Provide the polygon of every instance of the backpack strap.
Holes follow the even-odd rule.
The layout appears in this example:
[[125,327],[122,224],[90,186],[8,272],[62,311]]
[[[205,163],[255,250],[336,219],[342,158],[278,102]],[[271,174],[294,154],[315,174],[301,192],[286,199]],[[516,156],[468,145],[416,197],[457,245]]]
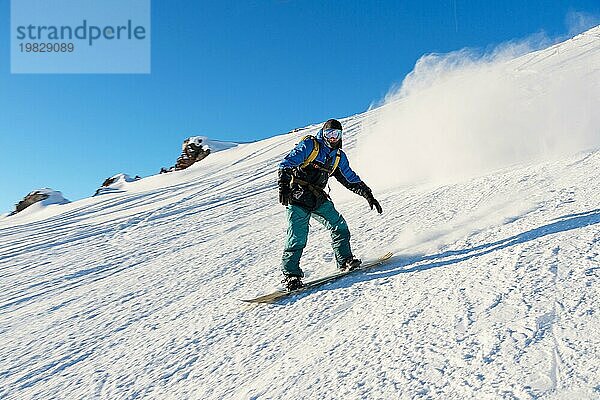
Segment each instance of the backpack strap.
[[331,177],[337,168],[341,158],[341,154],[339,148],[336,153],[335,159],[333,165],[333,166],[329,173],[329,177],[330,175]]
[[318,155],[320,149],[319,148],[319,144],[315,137],[311,135],[307,135],[302,138],[302,142],[303,141],[307,139],[311,139],[313,143],[313,149],[307,158],[300,166],[301,170],[307,166],[315,160]]

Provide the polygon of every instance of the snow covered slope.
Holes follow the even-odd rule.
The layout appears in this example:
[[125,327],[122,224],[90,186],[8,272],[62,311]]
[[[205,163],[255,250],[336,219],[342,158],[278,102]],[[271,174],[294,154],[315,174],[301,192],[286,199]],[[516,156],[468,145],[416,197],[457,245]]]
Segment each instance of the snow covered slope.
[[[369,210],[365,200],[344,192],[332,182],[335,206],[344,214],[353,233],[353,250],[363,258],[394,250],[397,256],[385,267],[346,278],[278,305],[249,306],[236,300],[273,290],[280,278],[278,268],[286,227],[283,207],[277,204],[276,164],[304,134],[315,132],[316,125],[297,132],[224,150],[183,171],[159,175],[128,183],[124,192],[107,194],[0,220],[0,398],[206,399],[359,398],[380,399],[489,399],[504,398],[591,399],[600,397],[600,321],[598,312],[600,271],[600,149],[579,152],[553,161],[518,164],[455,183],[398,186],[374,191],[385,212],[380,216]],[[306,273],[314,278],[334,270],[327,232],[315,223],[302,262]],[[377,110],[345,119],[345,147],[354,152],[364,121]],[[584,56],[569,60],[574,63],[598,61],[600,46],[596,40]]]

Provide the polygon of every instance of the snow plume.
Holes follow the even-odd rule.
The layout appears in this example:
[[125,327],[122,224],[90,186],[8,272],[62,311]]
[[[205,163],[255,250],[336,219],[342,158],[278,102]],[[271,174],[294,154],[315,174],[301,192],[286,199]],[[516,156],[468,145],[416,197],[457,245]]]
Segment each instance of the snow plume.
[[[456,218],[451,221],[438,224],[435,228],[429,227],[425,229],[419,224],[409,224],[405,226],[397,238],[394,244],[396,246],[393,250],[395,254],[420,253],[424,254],[436,252],[473,235],[516,220],[537,209],[539,205],[523,192],[510,194],[501,193],[488,199],[475,209],[465,211],[457,214]],[[523,194],[526,198],[522,198]]]
[[427,181],[444,182],[482,174],[516,163],[532,159],[548,159],[600,146],[600,53],[600,26],[562,44],[531,53],[531,49],[546,47],[549,42],[542,34],[525,41],[505,44],[482,56],[466,49],[443,55],[433,54],[422,56],[400,87],[389,92],[380,108],[373,111],[363,124],[356,151],[357,170],[376,189]]

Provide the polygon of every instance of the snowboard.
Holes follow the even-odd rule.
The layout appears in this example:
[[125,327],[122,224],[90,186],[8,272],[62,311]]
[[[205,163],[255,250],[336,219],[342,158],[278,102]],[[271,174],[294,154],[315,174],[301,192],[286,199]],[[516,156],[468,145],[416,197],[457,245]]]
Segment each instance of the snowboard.
[[342,271],[323,277],[311,281],[305,282],[301,288],[293,291],[282,290],[278,290],[274,292],[251,299],[241,299],[241,301],[249,303],[274,303],[280,300],[317,287],[336,280],[348,275],[361,271],[363,271],[381,265],[392,257],[393,253],[389,252],[375,259],[364,262],[358,268],[348,271]]

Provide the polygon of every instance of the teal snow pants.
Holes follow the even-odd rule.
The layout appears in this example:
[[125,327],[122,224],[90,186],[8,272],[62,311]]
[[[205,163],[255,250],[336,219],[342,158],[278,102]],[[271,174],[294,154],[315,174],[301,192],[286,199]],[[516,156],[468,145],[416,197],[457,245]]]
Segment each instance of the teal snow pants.
[[300,259],[307,242],[310,216],[326,227],[329,231],[331,236],[333,249],[338,267],[342,265],[347,259],[352,258],[352,254],[350,244],[350,233],[346,222],[342,216],[334,207],[333,203],[327,199],[322,205],[312,212],[300,206],[292,204],[287,206],[287,215],[288,223],[287,238],[282,259],[282,270],[283,274],[300,276],[304,275],[299,265]]

